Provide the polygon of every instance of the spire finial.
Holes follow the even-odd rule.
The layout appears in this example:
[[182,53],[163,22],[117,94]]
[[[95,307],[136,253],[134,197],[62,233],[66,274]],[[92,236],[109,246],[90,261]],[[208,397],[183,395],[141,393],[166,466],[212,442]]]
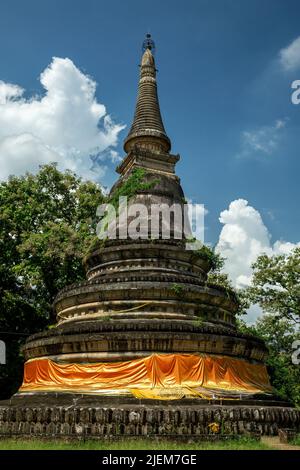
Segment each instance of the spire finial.
[[142,45],[142,50],[143,54],[148,48],[152,53],[154,56],[155,52],[155,43],[152,38],[150,33],[147,33]]
[[153,55],[155,44],[148,32],[143,43],[143,54],[140,66],[140,75],[138,95],[134,117],[132,125],[128,135],[124,142],[124,149],[127,154],[133,147],[139,147],[161,150],[168,153],[171,147],[171,143],[165,131],[161,116],[157,91],[155,61]]

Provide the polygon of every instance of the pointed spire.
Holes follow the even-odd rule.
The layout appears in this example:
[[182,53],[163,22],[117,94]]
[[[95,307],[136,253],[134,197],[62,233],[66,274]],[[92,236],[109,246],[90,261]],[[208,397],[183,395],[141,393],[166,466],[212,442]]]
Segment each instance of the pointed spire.
[[129,133],[124,142],[124,150],[128,153],[134,146],[138,147],[155,149],[169,153],[171,146],[170,140],[165,131],[161,116],[157,91],[155,61],[152,52],[155,46],[149,34],[143,44],[144,51],[141,62],[140,69],[140,76],[137,101],[133,122]]

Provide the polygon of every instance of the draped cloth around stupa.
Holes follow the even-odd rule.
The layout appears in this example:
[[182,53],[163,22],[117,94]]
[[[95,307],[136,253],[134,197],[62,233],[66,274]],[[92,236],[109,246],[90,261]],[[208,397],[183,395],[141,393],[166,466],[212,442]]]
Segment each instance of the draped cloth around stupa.
[[238,359],[219,356],[214,357],[203,355],[171,354],[166,355],[154,354],[147,357],[125,362],[94,364],[59,364],[45,358],[30,361],[26,363],[23,383],[20,392],[54,391],[98,394],[127,395],[133,394],[137,398],[174,399],[192,396],[209,398],[216,397],[226,398],[246,396],[250,394],[268,393],[272,391],[265,366],[261,364],[254,364]]

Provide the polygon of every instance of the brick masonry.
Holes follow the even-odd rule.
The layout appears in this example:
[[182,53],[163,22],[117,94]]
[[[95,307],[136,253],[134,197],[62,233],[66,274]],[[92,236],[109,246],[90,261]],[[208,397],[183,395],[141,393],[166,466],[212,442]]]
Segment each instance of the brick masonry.
[[0,437],[27,436],[58,438],[90,438],[131,437],[135,436],[148,437],[169,437],[173,436],[179,438],[208,436],[211,432],[208,424],[215,422],[220,424],[220,435],[254,434],[265,435],[277,435],[280,428],[300,429],[300,411],[293,408],[284,407],[220,406],[176,406],[120,405],[116,407],[110,406],[104,407],[90,406],[92,407],[62,406],[49,407],[45,406],[32,407],[6,406],[0,407]]

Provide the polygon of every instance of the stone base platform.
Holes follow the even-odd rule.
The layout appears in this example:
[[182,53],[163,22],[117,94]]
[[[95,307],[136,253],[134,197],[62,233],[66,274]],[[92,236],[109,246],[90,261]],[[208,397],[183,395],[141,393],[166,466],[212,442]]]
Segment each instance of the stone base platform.
[[0,438],[33,436],[42,438],[67,439],[107,438],[148,437],[152,438],[201,439],[214,435],[208,426],[213,423],[219,423],[219,435],[233,436],[240,435],[277,435],[280,428],[286,428],[300,430],[300,411],[293,408],[286,403],[270,399],[234,400],[219,400],[185,399],[168,401],[154,400],[139,400],[122,397],[97,397],[71,394],[46,396],[42,394],[38,396],[15,396],[11,400],[0,402]]

